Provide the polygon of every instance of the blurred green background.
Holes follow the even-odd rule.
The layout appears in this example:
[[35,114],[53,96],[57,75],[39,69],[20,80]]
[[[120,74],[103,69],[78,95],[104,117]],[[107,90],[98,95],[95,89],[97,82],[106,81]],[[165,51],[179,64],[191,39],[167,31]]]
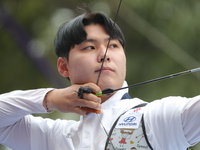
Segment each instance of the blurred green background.
[[[92,1],[82,0],[33,0],[35,1],[27,0],[0,0],[0,72],[0,93],[3,93],[18,89],[22,90],[47,87],[61,88],[71,85],[68,81],[59,75],[56,68],[56,64],[57,58],[54,53],[53,39],[60,24],[76,16],[77,12],[75,10],[77,5],[81,5],[81,2],[90,3],[93,10],[102,11],[114,19],[117,11],[119,0],[96,0]],[[200,66],[200,0],[123,0],[117,21],[118,24],[124,33],[126,39],[127,69],[127,80],[129,84],[132,84],[186,70],[195,68]],[[200,73],[199,72],[179,77],[137,87],[130,89],[130,93],[132,97],[138,97],[149,102],[164,97],[172,95],[178,95],[186,97],[191,97],[199,94]],[[63,114],[56,112],[46,115],[40,114],[44,117],[68,119],[73,119],[78,120],[79,116],[74,114]],[[192,150],[196,150],[200,148],[200,144],[192,147]],[[0,144],[0,150],[4,150],[9,149]]]

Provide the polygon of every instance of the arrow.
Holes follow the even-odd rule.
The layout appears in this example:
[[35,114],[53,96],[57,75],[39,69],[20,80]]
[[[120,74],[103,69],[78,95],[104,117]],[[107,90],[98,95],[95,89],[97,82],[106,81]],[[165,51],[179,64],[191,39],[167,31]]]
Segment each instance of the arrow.
[[102,91],[102,93],[99,93],[95,94],[96,96],[109,95],[116,91],[122,90],[128,88],[130,88],[142,85],[147,84],[154,82],[155,82],[167,79],[172,78],[183,75],[196,72],[200,71],[200,67],[198,68],[197,68],[181,72],[165,76],[158,78],[157,78],[150,80],[142,82],[128,86],[116,89],[111,89],[109,88]]

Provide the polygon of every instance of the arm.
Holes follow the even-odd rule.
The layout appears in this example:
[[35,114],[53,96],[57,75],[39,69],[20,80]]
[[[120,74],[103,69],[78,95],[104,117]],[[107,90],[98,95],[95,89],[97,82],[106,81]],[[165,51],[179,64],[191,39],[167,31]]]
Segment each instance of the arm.
[[14,149],[30,149],[30,133],[29,128],[30,126],[29,121],[30,123],[30,118],[29,114],[36,113],[45,113],[46,111],[42,105],[43,99],[46,93],[53,89],[41,89],[37,90],[17,91],[15,91],[0,95],[0,143]]
[[[80,99],[77,95],[77,94],[74,90],[79,90],[77,89],[81,86],[80,85],[74,85],[67,88],[59,89],[39,89],[35,90],[19,91],[15,91],[8,93],[7,93],[0,95],[0,123],[1,121],[0,128],[2,128],[13,124],[16,122],[24,116],[35,113],[46,113],[45,109],[46,105],[47,104],[49,109],[54,110],[56,110],[65,113],[73,112],[82,115],[86,114],[87,112],[81,109],[79,106],[92,108],[95,109],[101,109],[101,98],[97,97],[91,93],[87,94],[84,94],[84,99]],[[101,92],[99,88],[94,84],[84,84],[86,85],[81,85],[84,86],[88,86],[92,88],[95,93]],[[44,97],[45,98],[47,103],[45,105]]]
[[42,105],[44,97],[46,94],[48,92],[53,89],[38,89],[40,90],[35,90],[19,91],[15,91],[8,93],[7,93],[0,95],[0,123],[1,121],[0,128],[1,128],[9,126],[15,123],[23,117],[29,114],[36,113],[45,113],[46,111]]
[[168,97],[161,100],[154,101],[147,105],[147,109],[145,111],[145,116],[144,114],[145,123],[147,131],[148,138],[150,142],[154,149],[160,149],[164,150],[173,149],[185,149],[190,146],[196,144],[199,140],[200,142],[200,127],[199,129],[200,123],[199,119],[200,117],[200,108],[199,110],[200,102],[200,96],[198,96],[193,98],[175,97]]
[[200,97],[198,96],[199,97],[190,98],[188,103],[184,108],[181,115],[182,119],[183,128],[185,136],[189,144],[193,146],[193,145],[197,144],[200,140]]
[[[94,84],[87,84],[83,85],[74,85],[66,88],[60,89],[44,89],[21,91],[15,91],[8,93],[0,95],[0,143],[15,149],[30,149],[30,124],[33,122],[37,122],[38,119],[40,120],[38,124],[38,129],[41,125],[47,132],[49,127],[45,125],[46,121],[38,118],[37,119],[29,115],[33,113],[46,113],[44,99],[45,98],[49,109],[56,110],[66,113],[70,112],[74,112],[83,115],[87,113],[86,111],[81,109],[79,106],[87,107],[95,109],[101,109],[100,101],[101,102],[100,98],[97,97],[91,93],[84,94],[84,99],[80,99],[77,95],[77,93],[73,91],[78,89],[81,86],[88,86],[92,88],[94,92],[100,92],[100,89]],[[47,134],[46,132],[42,134]]]

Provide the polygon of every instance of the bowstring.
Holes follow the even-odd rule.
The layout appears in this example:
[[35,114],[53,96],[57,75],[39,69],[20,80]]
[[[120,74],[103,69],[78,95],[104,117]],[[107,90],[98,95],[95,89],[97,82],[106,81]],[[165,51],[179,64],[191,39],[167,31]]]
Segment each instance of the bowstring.
[[[98,75],[97,82],[96,80],[96,85],[100,84],[99,83],[100,78],[102,71],[103,67],[106,57],[109,46],[110,45],[111,37],[109,37],[108,44],[107,43],[106,49],[102,62],[100,69],[100,71]],[[122,1],[123,0],[120,0],[117,10],[117,12],[115,16],[114,22],[113,23],[112,28],[116,25],[116,21],[118,16]]]
[[[110,44],[111,38],[111,37],[110,35],[108,42],[107,47],[106,45],[106,50],[104,55],[100,69],[97,79],[96,84],[97,86],[99,83],[100,78],[102,71],[103,67],[106,57],[108,49]],[[123,0],[120,0],[119,4],[118,5],[117,11],[115,17],[112,27],[113,29],[116,24],[116,21],[118,16],[122,1]],[[107,136],[108,139],[109,137],[109,135],[100,119],[99,115],[96,113],[97,118],[98,118],[101,125],[103,129]],[[109,139],[112,146],[114,150],[115,150],[115,148],[111,140]]]

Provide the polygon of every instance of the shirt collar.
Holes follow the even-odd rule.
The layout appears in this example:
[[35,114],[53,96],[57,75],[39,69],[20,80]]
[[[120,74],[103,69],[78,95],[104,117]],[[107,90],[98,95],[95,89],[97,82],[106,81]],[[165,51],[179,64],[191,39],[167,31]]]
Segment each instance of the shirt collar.
[[126,93],[122,96],[121,100],[128,99],[132,99],[131,96],[127,93]]

